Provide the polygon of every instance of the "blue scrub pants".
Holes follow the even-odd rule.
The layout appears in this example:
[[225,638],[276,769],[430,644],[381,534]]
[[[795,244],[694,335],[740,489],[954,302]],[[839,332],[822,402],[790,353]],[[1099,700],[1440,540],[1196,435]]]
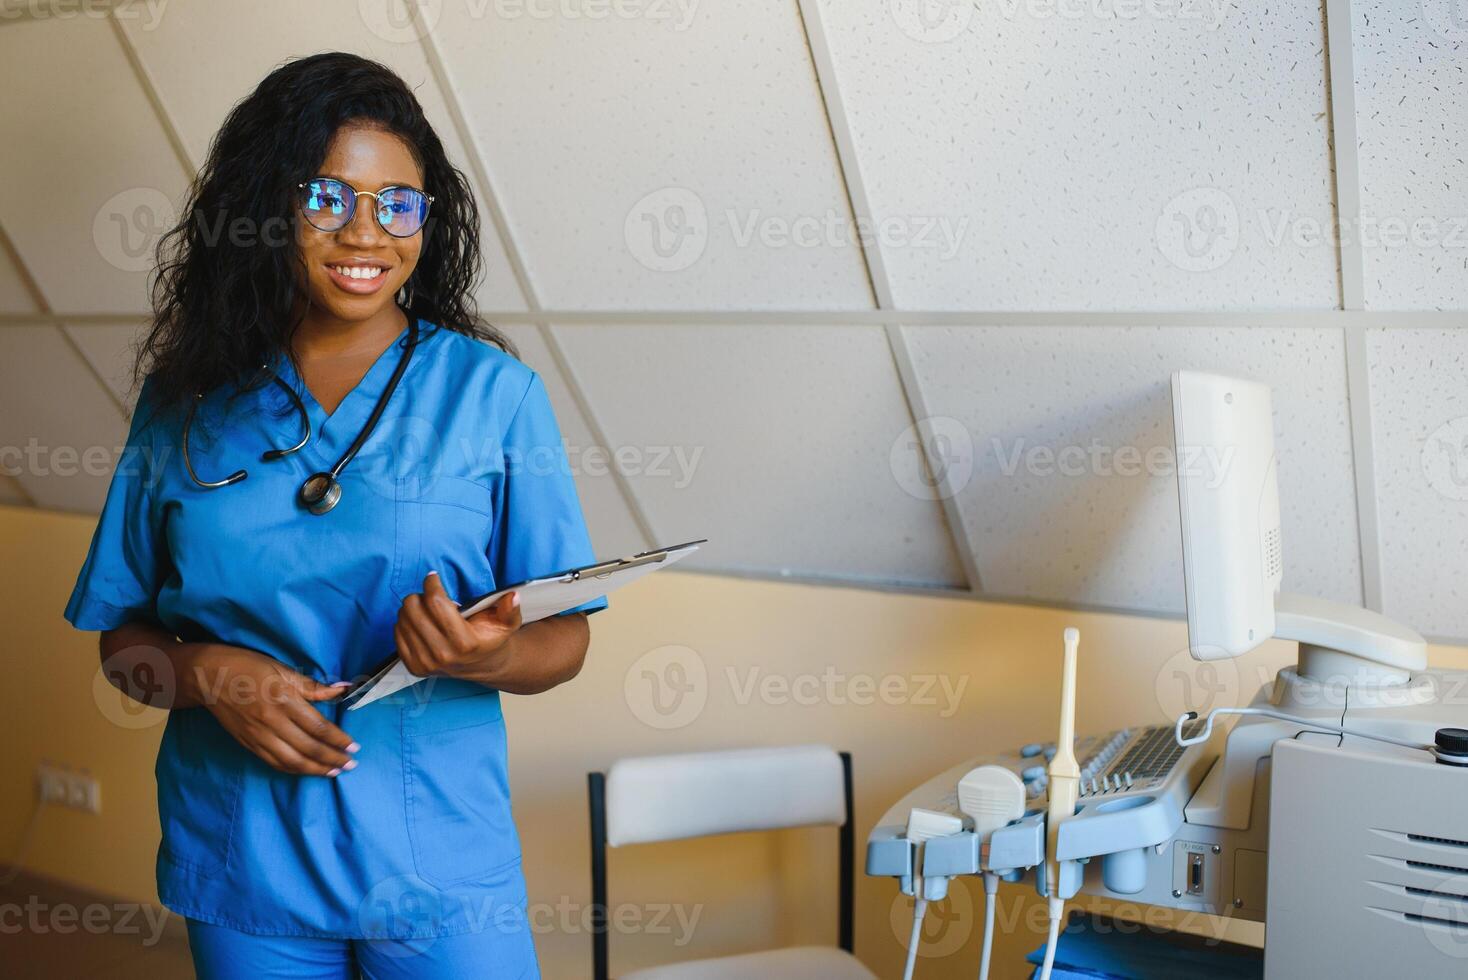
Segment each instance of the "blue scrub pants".
[[443,978],[483,978],[487,980],[538,980],[539,972],[530,931],[522,931],[523,949],[509,949],[505,935],[492,931],[414,940],[358,940],[254,935],[189,918],[186,925],[198,980],[385,980],[439,980]]

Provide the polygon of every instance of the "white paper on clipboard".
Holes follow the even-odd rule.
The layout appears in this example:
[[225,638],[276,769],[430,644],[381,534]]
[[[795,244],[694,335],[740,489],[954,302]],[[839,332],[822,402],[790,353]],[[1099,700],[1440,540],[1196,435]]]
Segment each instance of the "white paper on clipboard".
[[[573,608],[637,580],[654,571],[668,567],[695,551],[706,539],[644,552],[629,557],[595,564],[507,587],[480,597],[461,607],[461,615],[467,618],[486,609],[510,591],[520,592],[522,624],[527,624]],[[412,686],[426,678],[411,674],[395,656],[390,662],[344,698],[348,711],[353,711]]]

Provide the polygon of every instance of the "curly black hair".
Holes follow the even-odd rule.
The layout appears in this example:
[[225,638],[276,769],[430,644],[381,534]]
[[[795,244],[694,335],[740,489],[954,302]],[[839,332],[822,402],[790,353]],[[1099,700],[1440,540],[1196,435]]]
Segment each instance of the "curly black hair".
[[349,53],[329,52],[293,60],[274,69],[250,95],[235,105],[212,141],[206,163],[193,182],[180,219],[160,240],[151,288],[152,326],[137,348],[134,384],[148,380],[155,409],[180,408],[196,396],[228,384],[239,393],[270,383],[260,367],[279,352],[297,364],[291,342],[301,320],[293,315],[300,290],[296,273],[301,261],[295,245],[296,185],[317,172],[337,131],[346,124],[374,126],[401,138],[415,157],[434,200],[419,261],[407,284],[404,311],[441,327],[481,339],[516,354],[506,335],[481,320],[472,294],[481,273],[478,212],[468,180],[448,159],[417,98],[400,77],[384,65]]

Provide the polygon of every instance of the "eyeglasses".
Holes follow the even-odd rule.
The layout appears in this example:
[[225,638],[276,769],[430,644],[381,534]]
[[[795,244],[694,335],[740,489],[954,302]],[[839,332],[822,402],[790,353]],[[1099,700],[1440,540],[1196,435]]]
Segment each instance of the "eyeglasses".
[[313,227],[324,232],[336,232],[348,226],[354,217],[358,197],[367,196],[374,199],[376,220],[382,228],[395,237],[406,238],[416,234],[422,228],[434,197],[419,189],[408,186],[388,186],[376,192],[359,191],[343,181],[332,178],[318,177],[298,184],[301,213]]

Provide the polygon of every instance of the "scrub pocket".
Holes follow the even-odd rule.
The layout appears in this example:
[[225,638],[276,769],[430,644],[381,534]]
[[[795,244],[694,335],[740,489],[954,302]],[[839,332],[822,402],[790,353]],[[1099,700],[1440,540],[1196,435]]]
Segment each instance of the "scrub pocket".
[[416,870],[427,883],[440,886],[486,878],[518,864],[521,850],[512,816],[507,775],[505,733],[498,691],[485,689],[483,693],[402,706],[403,768],[408,829]]
[[[430,480],[412,476],[395,480],[395,548],[391,589],[400,600],[421,591],[425,575],[431,569],[445,575],[457,568],[465,575],[465,584],[477,594],[488,590],[493,577],[487,554],[493,527],[496,494],[475,481],[441,474]],[[454,597],[464,601],[467,595]]]
[[170,715],[155,768],[162,835],[160,858],[194,873],[209,875],[220,871],[228,862],[242,789],[246,751],[223,729],[205,707],[174,710]]

